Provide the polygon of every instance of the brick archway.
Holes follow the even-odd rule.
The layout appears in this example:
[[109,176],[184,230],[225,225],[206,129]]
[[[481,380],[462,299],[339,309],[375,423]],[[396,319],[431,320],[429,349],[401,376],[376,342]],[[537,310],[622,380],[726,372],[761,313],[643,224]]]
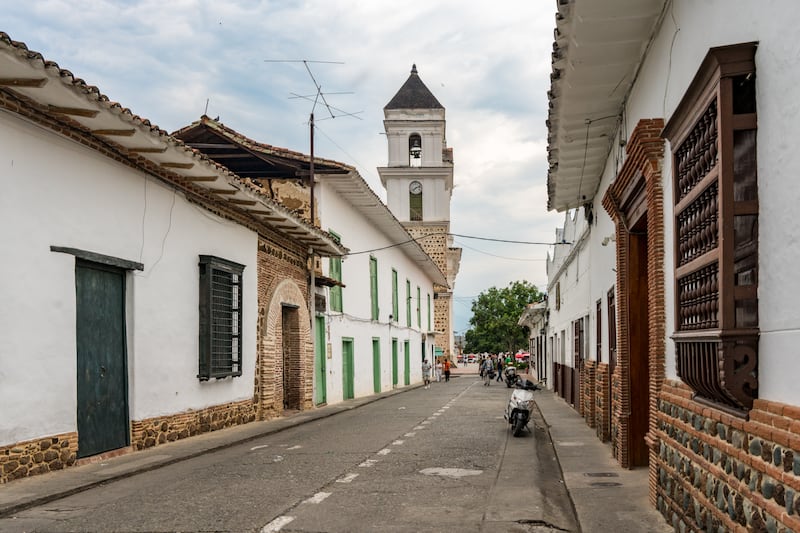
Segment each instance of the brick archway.
[[[305,295],[292,279],[284,279],[275,288],[265,307],[261,327],[262,335],[259,341],[257,371],[256,396],[258,407],[258,419],[264,420],[281,414],[284,408],[284,399],[288,396],[292,396],[293,408],[306,409],[312,407],[313,373],[313,343],[311,337],[310,321]],[[285,346],[296,352],[290,357],[291,367],[287,368],[293,390],[287,395],[284,390],[284,352]],[[293,335],[293,339],[283,339],[287,327],[286,310],[297,315],[288,321]]]
[[[612,418],[613,454],[623,467],[632,468],[632,449],[630,439],[632,409],[648,409],[647,433],[644,439],[648,449],[651,486],[655,475],[654,455],[657,444],[654,438],[656,402],[665,378],[665,358],[664,225],[664,213],[662,173],[664,142],[660,135],[664,124],[662,119],[644,119],[639,121],[626,145],[627,158],[616,179],[603,196],[603,205],[614,221],[616,228],[617,277],[616,282],[617,314],[617,364],[612,377]],[[631,365],[633,355],[631,341],[631,297],[636,298],[636,288],[628,276],[632,261],[640,261],[631,254],[642,247],[646,248],[643,259],[647,279],[646,292],[646,350],[648,377],[647,388],[648,396],[647,405],[633,405]],[[647,221],[640,232],[632,231],[632,225],[638,219]]]

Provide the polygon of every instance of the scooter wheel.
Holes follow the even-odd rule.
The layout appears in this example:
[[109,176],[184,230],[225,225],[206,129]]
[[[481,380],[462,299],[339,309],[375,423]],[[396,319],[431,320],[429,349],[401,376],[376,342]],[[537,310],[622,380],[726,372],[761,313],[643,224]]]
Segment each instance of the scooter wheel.
[[519,437],[521,434],[524,427],[524,424],[522,419],[516,416],[512,424],[512,433],[514,437]]

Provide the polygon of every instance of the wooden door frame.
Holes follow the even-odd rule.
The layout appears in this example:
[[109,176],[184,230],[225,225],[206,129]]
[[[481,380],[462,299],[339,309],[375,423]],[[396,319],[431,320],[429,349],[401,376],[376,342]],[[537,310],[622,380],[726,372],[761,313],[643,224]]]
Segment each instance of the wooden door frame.
[[[617,357],[612,376],[612,447],[614,455],[623,467],[630,468],[635,465],[629,439],[632,409],[645,409],[649,415],[647,432],[644,439],[651,458],[657,453],[658,445],[655,435],[658,396],[665,378],[665,348],[666,338],[664,278],[665,224],[662,177],[661,173],[665,142],[660,136],[664,126],[663,118],[639,120],[625,146],[628,156],[614,181],[603,195],[602,204],[615,223],[616,251]],[[630,279],[632,252],[644,245],[645,257],[635,259],[645,269],[647,281],[645,310],[647,331],[638,333],[647,337],[646,349],[637,356],[645,359],[647,368],[647,405],[633,405],[631,385],[631,365],[632,351],[630,331],[633,317],[631,304],[632,292]],[[657,481],[651,468],[650,487],[656,486]],[[633,237],[645,239],[643,243],[631,243]]]

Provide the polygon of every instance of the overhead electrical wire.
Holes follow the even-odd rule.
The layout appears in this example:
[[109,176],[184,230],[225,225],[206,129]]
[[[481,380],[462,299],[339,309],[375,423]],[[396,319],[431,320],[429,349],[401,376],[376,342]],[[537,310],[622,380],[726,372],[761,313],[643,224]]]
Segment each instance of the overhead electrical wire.
[[[400,246],[413,242],[417,242],[430,237],[437,237],[442,235],[479,240],[514,244],[531,245],[542,245],[549,246],[565,244],[573,244],[570,242],[546,242],[524,241],[519,241],[495,238],[482,237],[450,233],[444,234],[431,234],[409,239],[404,241],[377,248],[345,253],[340,256],[345,257],[353,255],[357,255],[375,252]],[[494,255],[487,252],[482,252],[471,247],[465,246],[470,249],[489,255]],[[524,261],[536,261],[536,259],[515,259]],[[504,259],[514,259],[497,256]]]

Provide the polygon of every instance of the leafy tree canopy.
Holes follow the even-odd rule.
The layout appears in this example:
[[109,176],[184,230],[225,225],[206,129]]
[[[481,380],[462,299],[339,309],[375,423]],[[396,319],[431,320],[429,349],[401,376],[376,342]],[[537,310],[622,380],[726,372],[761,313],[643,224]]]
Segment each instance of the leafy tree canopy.
[[465,351],[469,353],[483,353],[514,352],[528,347],[529,328],[517,324],[526,304],[539,302],[544,295],[532,284],[524,280],[510,283],[507,287],[499,289],[493,286],[480,294],[472,304],[471,328],[465,334]]

